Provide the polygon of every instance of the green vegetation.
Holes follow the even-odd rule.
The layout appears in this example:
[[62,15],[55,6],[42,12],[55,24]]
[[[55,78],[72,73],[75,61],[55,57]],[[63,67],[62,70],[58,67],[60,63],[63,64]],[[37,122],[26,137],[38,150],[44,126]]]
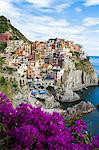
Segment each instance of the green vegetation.
[[0,78],[0,86],[1,86],[5,85],[6,87],[7,83],[4,77],[2,75]]
[[11,25],[11,27],[13,34],[13,40],[16,40],[21,39],[27,42],[29,42],[23,34],[18,31],[20,30],[18,30]]
[[71,52],[73,57],[79,58],[81,53],[80,52],[70,51]]
[[75,61],[75,63],[76,69],[84,71],[90,74],[91,73],[93,72],[93,68],[89,61],[90,60],[85,59],[87,60],[81,60],[79,59]]
[[0,33],[5,33],[5,32],[10,30],[10,26],[9,26],[7,18],[3,17],[5,16],[0,16]]
[[0,86],[0,91],[5,93],[8,97],[10,99],[12,99],[13,89],[12,91],[11,85],[7,85],[9,84]]
[[7,47],[7,43],[5,42],[0,42],[0,52],[3,52],[6,47]]
[[1,77],[0,78],[0,91],[4,92],[8,97],[9,98],[11,99],[13,94],[13,90],[11,84],[8,83],[3,76]]
[[12,87],[14,91],[18,91],[19,90],[17,82],[13,82],[12,85]]
[[54,90],[54,87],[52,86],[48,86],[46,89],[51,92],[52,91]]
[[16,82],[11,83],[9,82],[1,75],[0,78],[0,91],[5,93],[8,97],[10,99],[12,99],[12,97],[16,90],[17,92],[18,90],[18,86]]
[[83,71],[89,74],[90,74],[94,71],[93,67],[90,62],[89,59],[90,58],[82,59],[80,57],[81,54],[84,55],[84,52],[82,51],[79,52],[71,51],[72,55],[72,60],[74,61],[76,69],[79,70]]
[[5,61],[1,56],[0,59],[0,70],[2,70],[2,66],[5,62]]
[[16,69],[15,68],[7,66],[6,65],[3,69],[3,73],[12,74],[14,74],[12,73],[16,71]]
[[13,39],[17,39],[15,40],[20,39],[21,39],[27,42],[30,42],[23,34],[18,31],[20,30],[18,30],[11,25],[10,20],[9,20],[5,17],[4,16],[0,16],[0,33],[4,33],[7,32],[11,33],[13,37],[11,38]]
[[9,74],[12,74],[14,70],[15,69],[11,67],[7,67],[7,70]]

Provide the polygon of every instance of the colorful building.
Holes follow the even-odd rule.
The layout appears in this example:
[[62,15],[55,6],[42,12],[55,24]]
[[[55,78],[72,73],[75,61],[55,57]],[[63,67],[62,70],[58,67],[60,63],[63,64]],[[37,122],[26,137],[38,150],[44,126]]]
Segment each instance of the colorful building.
[[10,33],[0,33],[0,41],[2,42],[6,42],[10,40],[11,40],[12,37]]

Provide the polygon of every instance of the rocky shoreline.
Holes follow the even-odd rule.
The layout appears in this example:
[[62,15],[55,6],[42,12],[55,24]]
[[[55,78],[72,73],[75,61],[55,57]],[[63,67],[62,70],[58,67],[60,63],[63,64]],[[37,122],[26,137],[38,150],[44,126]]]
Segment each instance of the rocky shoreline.
[[89,88],[87,87],[98,86],[99,84],[97,83],[91,83],[89,84],[84,84],[80,86],[73,89],[74,92],[76,92],[80,90],[87,89]]
[[72,118],[73,115],[77,114],[83,116],[81,115],[86,114],[96,110],[94,106],[94,105],[89,102],[85,103],[87,102],[81,101],[80,103],[75,105],[71,107],[69,107],[65,110],[61,108],[51,109],[42,109],[48,112],[52,113],[56,111],[60,113],[61,115],[61,113],[66,115],[67,116]]
[[[15,99],[13,100],[17,103],[15,105],[17,104],[18,105],[23,102],[32,104],[32,106],[36,107],[40,107],[45,111],[51,113],[55,112],[55,111],[60,113],[61,114],[66,114],[64,115],[69,117],[70,118],[74,116],[72,115],[79,115],[83,116],[81,115],[89,113],[91,112],[96,110],[95,109],[94,105],[89,102],[85,102],[81,100],[79,95],[75,92],[72,91],[68,89],[65,89],[65,90],[59,93],[59,92],[54,93],[54,96],[52,93],[48,93],[46,96],[42,95],[43,96],[39,95],[37,97],[33,97],[25,99],[21,93],[17,95],[21,96],[20,97],[16,97],[16,101]],[[68,106],[66,107],[63,107],[64,103],[66,105]],[[67,104],[71,105],[72,106],[69,106]],[[20,100],[21,98],[21,102]]]
[[[46,86],[44,87],[45,93],[46,94],[40,94],[39,92],[41,89],[37,87],[37,84],[38,83],[33,83],[33,86],[36,86],[37,88],[38,89],[33,88],[28,91],[24,90],[23,94],[20,94],[20,97],[14,97],[14,100],[16,104],[17,105],[22,102],[26,102],[31,104],[36,107],[38,106],[45,110],[46,111],[51,113],[52,112],[56,111],[60,113],[65,113],[69,111],[69,114],[75,113],[75,114],[79,113],[83,114],[88,113],[95,110],[95,107],[90,103],[82,101],[80,97],[76,92],[80,90],[86,89],[86,91],[89,86],[97,86],[98,84],[98,80],[94,71],[89,61],[87,60],[79,61],[81,60],[77,59],[79,63],[78,63],[79,65],[77,66],[76,62],[69,58],[65,60],[63,66],[64,70],[65,70],[63,75],[62,78],[61,82],[59,81],[55,84],[52,85],[52,91],[48,90]],[[71,106],[65,107],[67,108],[62,107],[62,103],[69,103],[69,104],[73,103],[73,105]],[[36,96],[35,94],[33,95],[31,94],[32,90],[37,92]],[[40,86],[42,86],[42,82],[39,82]],[[29,95],[30,92],[30,97]],[[16,100],[19,99],[18,101]],[[18,93],[17,95],[19,95]],[[80,67],[81,66],[83,67]]]

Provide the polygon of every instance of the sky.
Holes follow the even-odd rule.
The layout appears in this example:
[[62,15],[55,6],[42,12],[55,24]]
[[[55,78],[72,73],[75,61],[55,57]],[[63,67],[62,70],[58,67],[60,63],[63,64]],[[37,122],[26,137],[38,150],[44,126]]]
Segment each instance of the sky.
[[89,55],[99,56],[99,0],[0,0],[0,15],[4,15],[6,17],[11,21],[12,25],[21,31],[29,40],[33,41],[38,40],[42,40],[46,41],[50,38],[63,38],[67,40],[73,41],[78,44],[81,44],[85,52]]

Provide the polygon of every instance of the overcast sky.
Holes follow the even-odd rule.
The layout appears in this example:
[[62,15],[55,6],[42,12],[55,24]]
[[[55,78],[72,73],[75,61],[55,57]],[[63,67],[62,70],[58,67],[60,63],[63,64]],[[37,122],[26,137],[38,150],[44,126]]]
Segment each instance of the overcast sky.
[[59,38],[63,38],[67,40],[72,40],[76,42],[74,43],[78,43],[81,44],[88,55],[98,55],[99,57],[99,0],[0,0],[0,15],[3,15],[10,19],[12,24],[22,32],[28,39],[33,41],[36,40],[46,40],[49,38],[54,38],[58,37]]

